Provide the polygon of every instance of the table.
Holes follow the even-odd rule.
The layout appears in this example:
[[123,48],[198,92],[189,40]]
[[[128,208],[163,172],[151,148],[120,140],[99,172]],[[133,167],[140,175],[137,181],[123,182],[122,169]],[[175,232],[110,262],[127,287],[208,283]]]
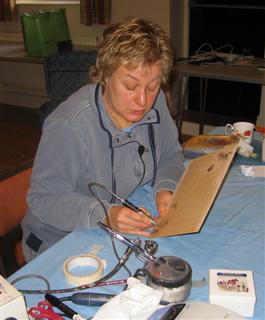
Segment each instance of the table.
[[[193,281],[208,279],[208,271],[215,268],[253,270],[257,301],[255,309],[254,319],[261,320],[265,317],[264,289],[265,271],[264,265],[265,257],[264,224],[265,214],[265,178],[246,177],[241,172],[239,165],[246,163],[263,164],[258,160],[253,160],[236,155],[235,160],[200,232],[193,234],[157,239],[159,247],[156,256],[173,255],[180,257],[190,263],[193,270]],[[64,261],[72,256],[89,252],[94,245],[102,246],[97,256],[107,261],[106,272],[110,271],[117,262],[113,252],[110,237],[100,230],[76,230],[29,263],[9,278],[10,281],[22,275],[37,273],[47,278],[53,289],[71,287],[65,280],[62,269]],[[193,286],[188,301],[208,301],[208,282],[199,287]],[[29,279],[18,283],[16,287],[22,289],[40,289],[45,287],[43,283],[38,280]],[[97,307],[85,307],[69,303],[68,305],[86,317],[93,315]],[[118,285],[93,289],[93,291],[109,293],[116,293],[121,292],[123,286]],[[127,265],[132,272],[143,265],[133,254],[129,260]],[[27,295],[26,300],[29,307],[36,305],[39,300],[43,299],[43,295]],[[257,132],[254,137],[253,145],[256,151],[260,151],[261,143]],[[126,270],[121,270],[113,279],[122,279],[128,276]],[[120,254],[124,252],[125,246],[117,241],[117,249]],[[225,128],[218,128],[211,133],[222,133]]]
[[218,63],[200,64],[196,64],[177,62],[174,68],[174,71],[177,75],[177,80],[176,82],[177,88],[173,90],[178,90],[179,94],[176,102],[178,111],[176,123],[180,132],[181,130],[187,96],[188,84],[189,77],[195,77],[200,78],[200,102],[199,111],[200,109],[199,118],[199,134],[203,133],[204,118],[207,92],[208,79],[249,83],[261,85],[265,85],[265,71],[259,70],[257,66],[260,62],[264,63],[264,59],[256,59],[253,64],[247,65],[237,65]]

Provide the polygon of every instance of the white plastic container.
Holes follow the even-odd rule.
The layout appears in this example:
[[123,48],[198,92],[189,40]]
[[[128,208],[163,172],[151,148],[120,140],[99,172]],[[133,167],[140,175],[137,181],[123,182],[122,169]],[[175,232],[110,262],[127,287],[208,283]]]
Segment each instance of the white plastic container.
[[5,319],[10,318],[14,319],[25,320],[29,319],[28,316],[26,307],[23,295],[14,287],[6,280],[0,275],[0,292],[1,296],[0,301],[0,319]]
[[218,269],[209,269],[209,277],[210,281],[209,288],[209,299],[211,303],[219,305],[229,309],[236,312],[245,317],[253,317],[256,300],[256,297],[254,284],[252,271],[240,270]]

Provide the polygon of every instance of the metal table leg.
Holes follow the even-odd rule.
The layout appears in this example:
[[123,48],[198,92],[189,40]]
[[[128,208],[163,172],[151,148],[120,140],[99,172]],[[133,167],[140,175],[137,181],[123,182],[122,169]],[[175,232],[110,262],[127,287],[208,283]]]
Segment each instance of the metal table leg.
[[180,135],[181,133],[184,115],[185,107],[187,99],[188,85],[189,76],[187,75],[179,74],[178,77],[178,94],[177,105],[176,124],[177,125]]
[[207,94],[208,83],[208,79],[206,78],[200,78],[200,104],[199,121],[199,134],[203,134],[204,130],[204,122],[205,110]]

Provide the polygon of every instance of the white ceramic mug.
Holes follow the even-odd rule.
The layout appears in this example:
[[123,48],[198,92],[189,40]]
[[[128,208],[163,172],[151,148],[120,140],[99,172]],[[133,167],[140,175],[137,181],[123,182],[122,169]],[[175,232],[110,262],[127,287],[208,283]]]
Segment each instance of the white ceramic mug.
[[235,123],[226,125],[225,130],[226,135],[231,135],[231,134],[240,136],[246,143],[251,144],[253,135],[253,130],[254,132],[255,125],[249,122],[237,122]]

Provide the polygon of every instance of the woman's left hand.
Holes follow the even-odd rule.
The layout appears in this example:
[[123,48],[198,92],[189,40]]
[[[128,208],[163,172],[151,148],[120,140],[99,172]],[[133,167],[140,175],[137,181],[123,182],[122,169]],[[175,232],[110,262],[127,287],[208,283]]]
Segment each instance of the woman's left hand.
[[155,200],[157,209],[159,213],[160,217],[162,217],[166,216],[169,206],[172,196],[173,193],[171,191],[163,190],[162,190],[157,193],[156,198]]

